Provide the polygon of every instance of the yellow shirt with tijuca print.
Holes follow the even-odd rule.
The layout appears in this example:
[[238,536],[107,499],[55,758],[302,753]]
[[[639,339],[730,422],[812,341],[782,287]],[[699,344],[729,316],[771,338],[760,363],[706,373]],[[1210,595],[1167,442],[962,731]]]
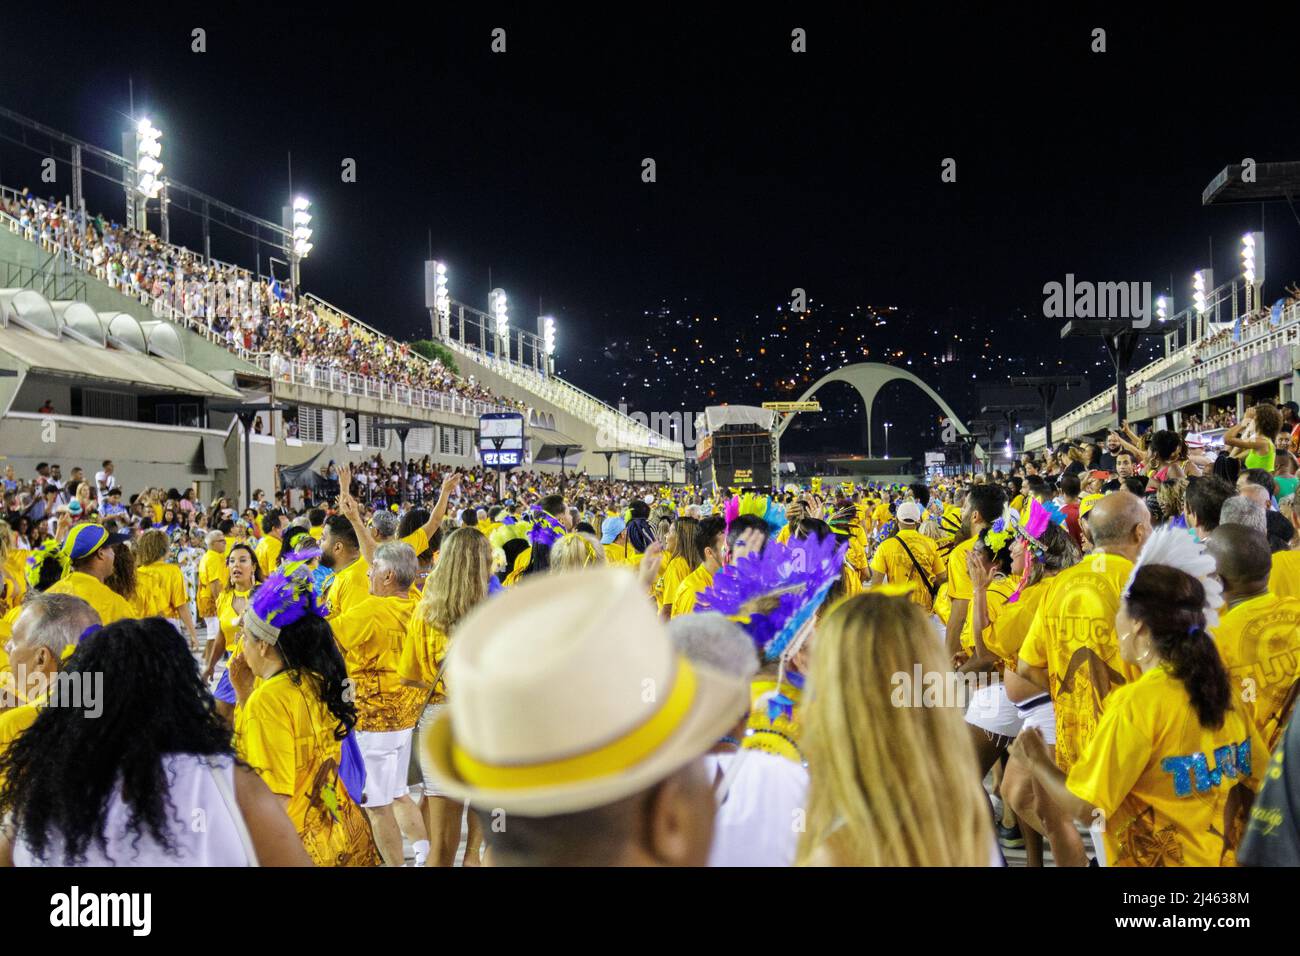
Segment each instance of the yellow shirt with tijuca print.
[[[917,564],[933,587],[944,571],[944,565],[934,541],[914,529],[902,528],[897,534],[883,540],[870,560],[870,572],[884,574],[887,583],[908,585],[911,589],[908,599],[928,613],[932,608],[933,600],[917,568]],[[915,566],[908,554],[908,548],[916,560]]]
[[143,617],[157,616],[176,617],[179,609],[189,602],[183,573],[178,565],[161,560],[137,568],[137,604]]
[[348,793],[339,776],[342,742],[334,735],[340,724],[315,692],[313,681],[304,677],[295,682],[293,673],[283,670],[257,686],[235,715],[236,750],[241,758],[257,771],[272,792],[288,798],[287,812],[316,866],[375,866],[380,862],[367,819]]
[[384,732],[404,730],[415,725],[427,696],[425,692],[402,684],[398,669],[407,635],[408,625],[417,602],[417,598],[369,595],[345,612],[331,619],[330,623],[343,654],[348,673],[353,682],[358,718],[357,731]]
[[1300,598],[1300,551],[1288,550],[1272,554],[1271,570],[1268,591],[1280,597]]
[[47,593],[70,594],[83,599],[98,613],[102,624],[106,626],[119,620],[135,617],[135,609],[123,598],[94,577],[83,572],[74,571],[68,576],[57,582],[48,589]]
[[1268,750],[1249,717],[1233,697],[1220,729],[1202,727],[1183,683],[1160,664],[1108,697],[1104,713],[1087,743],[1069,771],[1066,784],[1070,792],[1097,808],[1102,814],[1107,865],[1137,867],[1235,865],[1235,853],[1249,821],[1249,809],[1268,763]]
[[13,548],[9,552],[2,568],[12,580],[11,592],[1,596],[5,606],[0,609],[6,611],[11,608],[20,606],[28,588],[26,577],[26,562],[31,553],[30,550]]
[[1124,557],[1099,551],[1053,577],[1019,652],[1019,659],[1033,667],[1046,669],[1055,709],[1057,729],[1056,758],[1059,767],[1067,772],[1085,748],[1102,716],[1104,702],[1113,689],[1137,678],[1140,670],[1120,658],[1115,623],[1123,589],[1134,564]]
[[345,613],[369,596],[369,565],[363,557],[358,556],[356,560],[344,568],[335,572],[329,580],[325,593],[325,601],[329,608],[329,616],[331,620],[341,614]]
[[678,588],[671,607],[671,616],[675,617],[694,612],[700,594],[713,584],[714,575],[704,563],[684,578]]
[[1293,691],[1300,676],[1300,598],[1283,598],[1266,593],[1241,602],[1220,613],[1220,622],[1212,631],[1231,678],[1234,692],[1243,702],[1270,751],[1276,747],[1285,728],[1284,716],[1293,700]]
[[[448,636],[444,631],[428,623],[417,607],[409,619],[397,670],[400,679],[431,686],[437,678],[437,686],[433,688],[433,695],[429,699],[430,704],[444,703],[446,697],[445,676],[438,680],[438,673],[449,647]],[[428,690],[420,690],[423,695],[428,695]]]

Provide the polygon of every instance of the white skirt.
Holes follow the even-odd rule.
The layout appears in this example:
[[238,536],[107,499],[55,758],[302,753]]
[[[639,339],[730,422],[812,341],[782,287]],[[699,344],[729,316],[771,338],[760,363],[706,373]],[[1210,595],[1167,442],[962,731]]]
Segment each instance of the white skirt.
[[992,734],[1008,737],[1014,737],[1020,732],[1023,721],[1015,705],[1009,699],[1004,685],[1000,680],[976,691],[971,699],[966,712],[966,722]]

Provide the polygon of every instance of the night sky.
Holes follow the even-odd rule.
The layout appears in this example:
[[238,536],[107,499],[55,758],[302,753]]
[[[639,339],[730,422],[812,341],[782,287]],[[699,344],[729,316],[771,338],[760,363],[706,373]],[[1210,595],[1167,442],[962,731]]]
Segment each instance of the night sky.
[[[1237,238],[1262,224],[1268,236],[1268,300],[1295,278],[1300,225],[1285,204],[1203,208],[1200,191],[1227,162],[1300,159],[1290,26],[1245,23],[1252,8],[1224,9],[1218,27],[1186,9],[1063,13],[1054,6],[991,15],[925,5],[918,20],[879,10],[703,16],[693,6],[631,5],[622,14],[484,6],[471,13],[432,11],[418,20],[364,4],[332,11],[267,4],[191,13],[84,12],[55,5],[36,15],[31,4],[9,10],[0,62],[0,105],[119,152],[133,80],[136,112],[162,129],[166,174],[272,220],[288,196],[286,153],[293,154],[294,191],[312,198],[316,248],[303,268],[303,287],[399,337],[426,335],[422,267],[432,229],[434,255],[448,260],[452,297],[486,309],[489,278],[511,296],[513,324],[534,329],[538,306],[558,319],[560,371],[583,349],[636,332],[637,315],[675,298],[738,329],[787,299],[796,285],[832,308],[897,306],[918,317],[930,310],[968,309],[1005,328],[1003,348],[1057,354],[1059,323],[1041,318],[1042,284],[1073,274],[1096,281],[1151,281],[1187,304],[1191,272],[1213,258],[1220,279],[1237,270]],[[0,182],[39,187],[39,156],[0,140]],[[90,178],[89,208],[122,217],[121,191]],[[253,266],[254,243],[214,233],[214,255]],[[171,238],[198,248],[198,222],[177,214]],[[1092,27],[1107,28],[1107,53],[1090,53]],[[793,27],[807,29],[808,53],[789,52]],[[339,182],[342,158],[357,159],[358,182]],[[490,52],[491,29],[507,29],[507,53]],[[207,53],[190,52],[192,28],[207,29]],[[957,183],[939,181],[945,157],[957,160]],[[658,182],[640,181],[644,157],[656,159]],[[899,345],[923,330],[899,327]]]

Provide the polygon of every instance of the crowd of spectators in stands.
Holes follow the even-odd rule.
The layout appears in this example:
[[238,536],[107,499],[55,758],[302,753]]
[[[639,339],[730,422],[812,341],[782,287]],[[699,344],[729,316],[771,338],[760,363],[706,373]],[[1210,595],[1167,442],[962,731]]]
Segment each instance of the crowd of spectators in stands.
[[501,398],[471,379],[462,378],[437,359],[428,359],[410,350],[409,345],[375,333],[308,299],[295,298],[287,282],[254,276],[246,270],[204,258],[197,253],[165,242],[153,234],[131,230],[101,217],[88,218],[84,231],[62,203],[42,201],[24,192],[16,201],[0,197],[0,208],[17,220],[23,235],[48,249],[63,248],[79,257],[81,266],[115,289],[146,304],[157,299],[176,309],[197,329],[205,331],[230,350],[249,356],[273,355],[272,373],[288,375],[290,360],[480,401],[518,407],[520,403]]

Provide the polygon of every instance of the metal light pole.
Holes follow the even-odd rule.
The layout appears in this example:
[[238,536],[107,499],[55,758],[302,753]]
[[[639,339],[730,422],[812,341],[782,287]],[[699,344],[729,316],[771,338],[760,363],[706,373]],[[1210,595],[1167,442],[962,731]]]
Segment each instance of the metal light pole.
[[885,453],[884,457],[887,461],[889,457],[889,430],[891,426],[890,422],[884,422],[885,436]]

